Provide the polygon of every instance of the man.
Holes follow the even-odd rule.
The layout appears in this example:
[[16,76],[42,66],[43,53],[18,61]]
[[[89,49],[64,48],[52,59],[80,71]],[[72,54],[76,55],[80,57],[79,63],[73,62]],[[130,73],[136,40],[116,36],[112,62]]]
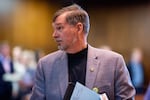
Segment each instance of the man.
[[87,38],[89,30],[90,25],[89,21],[89,17],[86,11],[79,6],[75,4],[63,8],[56,12],[54,16],[52,25],[54,29],[53,36],[58,45],[59,50],[44,57],[39,61],[37,70],[36,74],[35,83],[33,87],[33,91],[31,96],[31,100],[63,100],[68,84],[71,82],[75,84],[77,81],[84,85],[90,89],[97,89],[99,94],[104,93],[107,95],[110,100],[124,100],[126,99],[131,100],[134,98],[135,92],[130,80],[129,74],[123,59],[121,55],[113,52],[94,48],[87,43]]
[[0,45],[0,99],[3,100],[11,100],[12,96],[12,83],[5,78],[6,75],[14,72],[13,65],[10,55],[10,48],[8,43],[6,42],[2,42]]

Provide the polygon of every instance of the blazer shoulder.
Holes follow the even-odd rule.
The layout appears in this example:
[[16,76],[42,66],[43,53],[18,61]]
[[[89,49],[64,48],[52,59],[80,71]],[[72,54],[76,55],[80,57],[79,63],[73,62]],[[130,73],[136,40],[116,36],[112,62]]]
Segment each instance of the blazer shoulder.
[[45,61],[50,60],[48,61],[52,60],[51,61],[61,58],[61,56],[66,52],[59,50],[48,54],[40,59],[39,61]]
[[107,50],[103,49],[95,48],[95,50],[94,50],[96,54],[96,55],[106,57],[114,57],[119,58],[117,57],[121,58],[120,57],[122,58],[123,56],[119,53],[111,50]]

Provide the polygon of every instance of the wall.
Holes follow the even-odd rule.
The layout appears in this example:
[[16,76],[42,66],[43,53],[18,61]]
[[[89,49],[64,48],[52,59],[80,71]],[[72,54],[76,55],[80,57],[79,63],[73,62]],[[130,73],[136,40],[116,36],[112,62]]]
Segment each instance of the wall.
[[149,14],[150,9],[150,5],[149,4],[146,4],[142,5],[130,6],[106,7],[92,8],[88,9],[90,15],[91,23],[91,30],[89,36],[89,41],[92,45],[96,47],[100,47],[102,45],[107,45],[111,47],[112,49],[113,50],[118,52],[122,54],[127,62],[128,62],[132,48],[136,47],[140,47],[143,50],[144,54],[144,60],[146,75],[146,82],[147,84],[150,80],[150,72],[149,74],[150,68],[150,64],[149,60],[150,56],[150,48],[149,44],[150,32],[150,12]]
[[[52,33],[53,31],[51,25],[51,20],[54,12],[57,7],[58,6],[51,4],[46,3],[48,2],[38,2],[30,1],[26,2],[17,2],[15,5],[15,6],[9,15],[10,16],[6,19],[5,17],[5,24],[6,22],[5,28],[3,28],[0,30],[4,32],[0,34],[3,40],[8,40],[12,46],[12,47],[18,45],[22,46],[23,48],[34,49],[32,50],[39,49],[43,49],[46,53],[56,50],[56,46],[53,39],[52,38]],[[3,25],[5,25],[0,24],[4,27]],[[10,21],[7,21],[8,20]]]
[[[90,16],[91,22],[91,28],[88,40],[90,44],[96,47],[98,47],[102,45],[109,45],[113,50],[118,52],[122,54],[124,57],[127,62],[129,60],[130,52],[133,47],[140,47],[143,49],[144,53],[144,61],[146,74],[146,78],[147,78],[146,82],[147,84],[150,79],[150,64],[149,60],[150,56],[150,50],[149,41],[148,43],[150,36],[150,12],[149,14],[150,8],[150,4],[143,4],[145,5],[115,6],[116,7],[111,6],[95,7],[96,8],[88,7],[87,6],[87,10]],[[51,26],[52,16],[55,11],[59,8],[59,7],[60,6],[49,3],[43,2],[17,2],[16,5],[10,13],[6,15],[0,14],[1,18],[0,19],[0,40],[8,40],[10,43],[12,47],[18,45],[20,45],[25,48],[32,49],[41,49],[41,48],[46,52],[48,53],[53,51],[57,49],[56,45],[54,41],[51,36],[53,31]]]

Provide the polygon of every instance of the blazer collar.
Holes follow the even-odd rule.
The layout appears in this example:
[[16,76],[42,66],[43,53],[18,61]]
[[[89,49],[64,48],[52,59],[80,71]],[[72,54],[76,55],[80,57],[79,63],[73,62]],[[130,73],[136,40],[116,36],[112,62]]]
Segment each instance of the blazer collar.
[[[66,53],[63,51],[62,50],[62,55],[60,57],[59,61],[57,61],[58,63],[57,62],[58,65],[56,66],[60,66],[58,70],[60,70],[59,73],[59,77],[58,82],[60,86],[60,89],[62,97],[64,97],[66,89],[67,89],[68,83],[68,69],[67,65],[68,67],[68,62]],[[63,68],[60,68],[61,67]]]

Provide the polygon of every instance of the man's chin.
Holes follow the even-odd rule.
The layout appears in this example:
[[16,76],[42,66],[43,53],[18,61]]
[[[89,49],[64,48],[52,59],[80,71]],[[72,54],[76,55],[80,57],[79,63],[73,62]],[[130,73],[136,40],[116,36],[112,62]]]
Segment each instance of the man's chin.
[[60,46],[58,46],[59,51],[60,50],[63,50],[64,52],[64,47]]

